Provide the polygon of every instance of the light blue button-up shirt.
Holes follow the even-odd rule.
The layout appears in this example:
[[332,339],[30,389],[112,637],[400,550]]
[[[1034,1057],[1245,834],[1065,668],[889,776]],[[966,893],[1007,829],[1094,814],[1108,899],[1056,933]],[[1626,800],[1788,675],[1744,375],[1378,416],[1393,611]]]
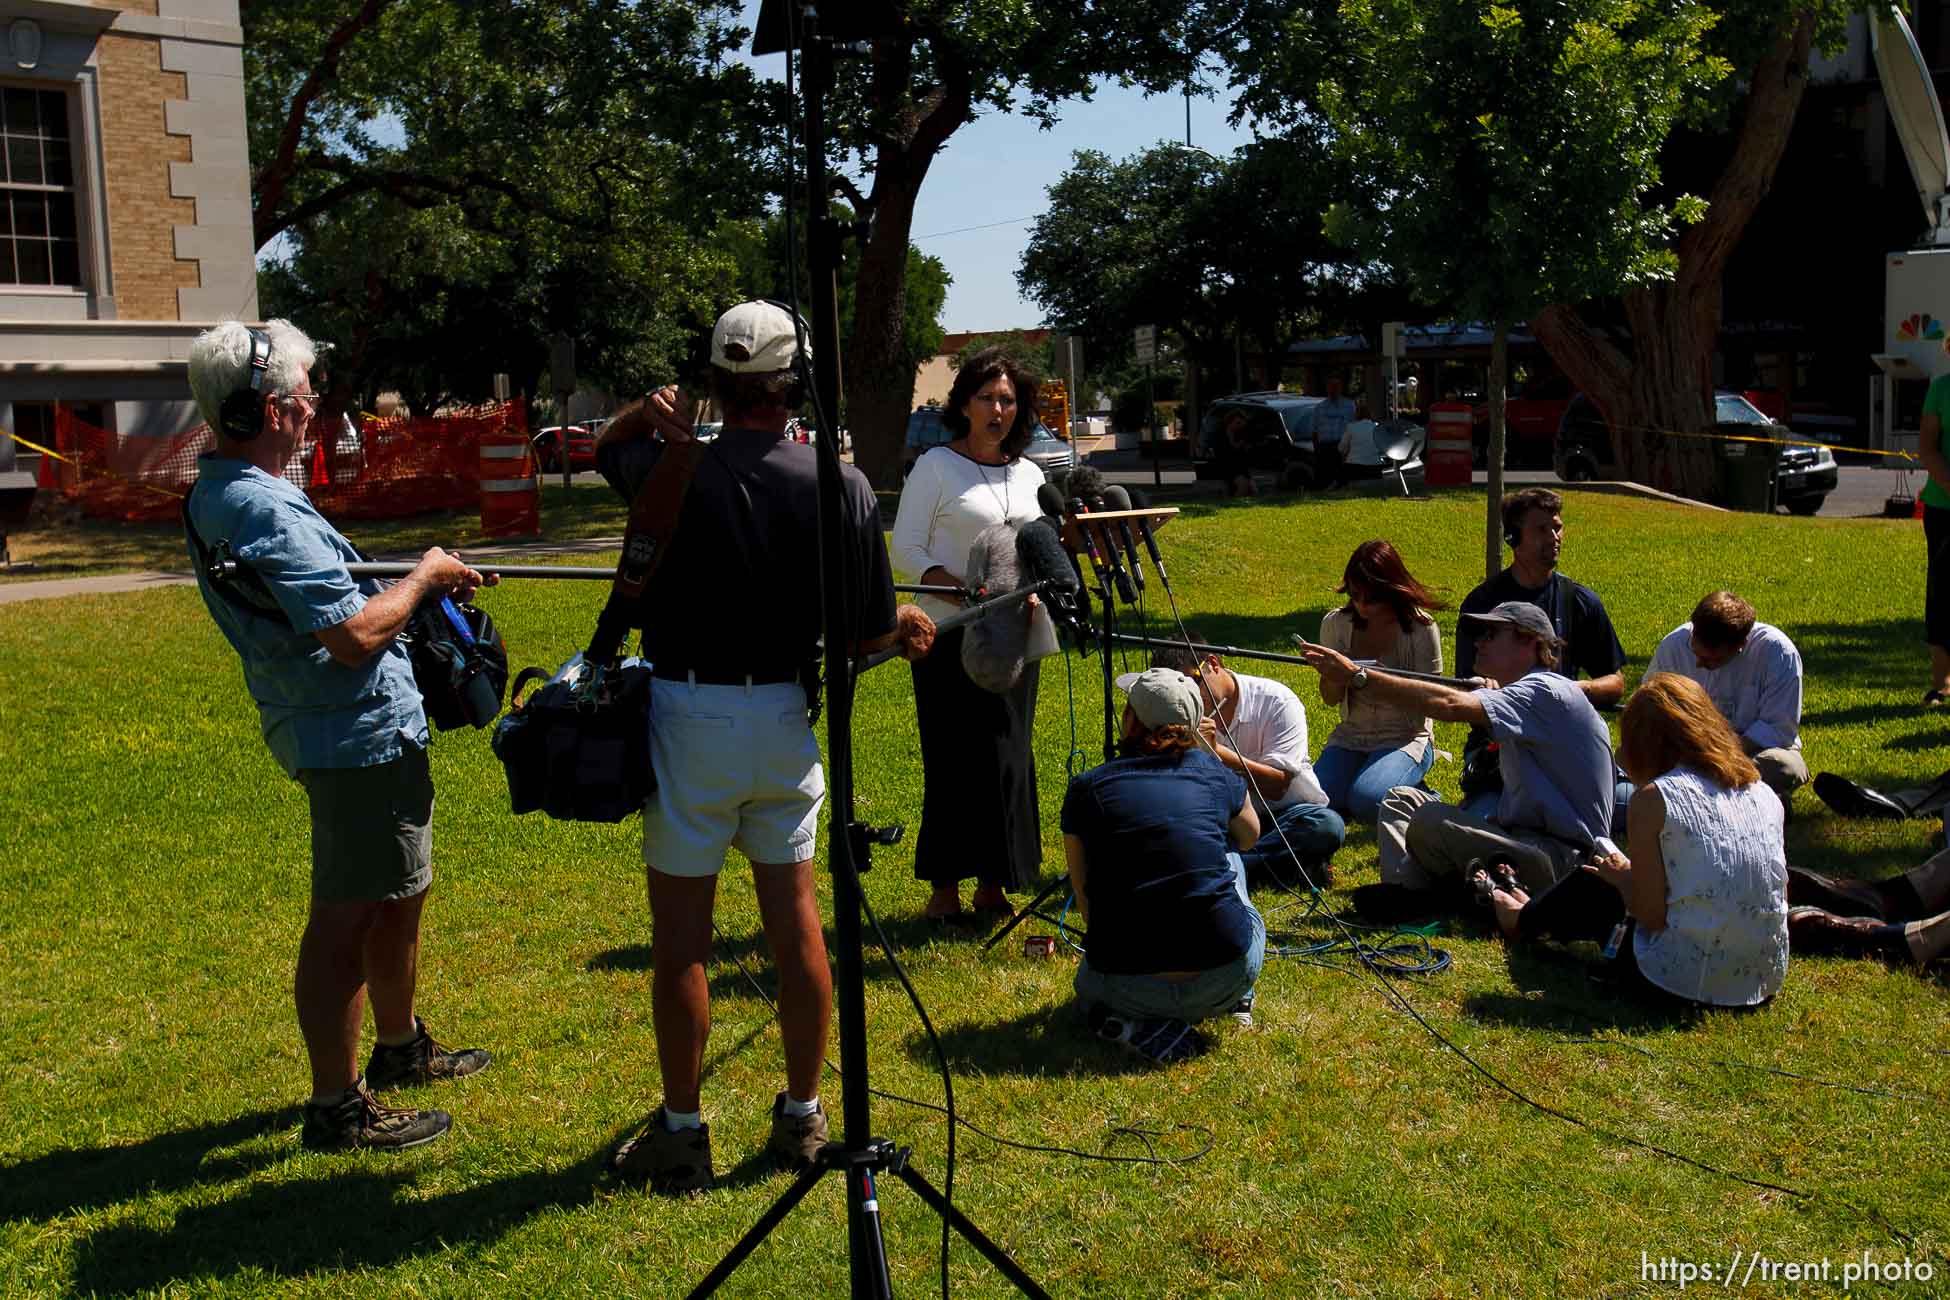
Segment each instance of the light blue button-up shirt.
[[316,510],[298,487],[240,460],[211,454],[199,457],[199,476],[189,498],[190,519],[206,548],[227,540],[232,556],[262,577],[285,617],[263,617],[244,611],[213,587],[192,547],[192,563],[207,609],[241,659],[248,688],[258,706],[266,745],[289,775],[306,768],[349,768],[388,762],[409,745],[424,749],[430,736],[407,652],[395,641],[355,668],[339,664],[314,634],[357,615],[379,584],[354,580],[345,567],[359,558],[355,549]]
[[1761,749],[1800,749],[1799,729],[1803,691],[1803,666],[1796,646],[1777,627],[1756,621],[1742,650],[1720,669],[1701,668],[1691,649],[1693,626],[1689,620],[1663,638],[1646,672],[1675,672],[1700,684],[1736,733]]

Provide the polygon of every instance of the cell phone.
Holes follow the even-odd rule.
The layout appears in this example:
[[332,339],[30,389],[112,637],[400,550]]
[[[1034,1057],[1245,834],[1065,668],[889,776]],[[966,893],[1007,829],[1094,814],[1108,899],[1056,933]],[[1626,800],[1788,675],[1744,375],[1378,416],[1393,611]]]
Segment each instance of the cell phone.
[[1622,852],[1608,836],[1598,835],[1594,841],[1595,848],[1600,855],[1606,856],[1617,855],[1622,856]]
[[1297,633],[1292,633],[1291,638],[1292,642],[1297,646],[1302,649],[1316,648],[1316,643],[1310,642],[1301,634]]

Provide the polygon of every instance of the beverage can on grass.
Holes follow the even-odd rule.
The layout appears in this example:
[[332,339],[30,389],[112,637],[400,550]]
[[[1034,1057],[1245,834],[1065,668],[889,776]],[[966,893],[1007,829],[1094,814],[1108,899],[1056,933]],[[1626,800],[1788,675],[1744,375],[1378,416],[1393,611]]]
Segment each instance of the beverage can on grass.
[[1055,955],[1057,943],[1055,936],[1039,936],[1033,935],[1025,937],[1023,947],[1025,957],[1040,958],[1049,958]]

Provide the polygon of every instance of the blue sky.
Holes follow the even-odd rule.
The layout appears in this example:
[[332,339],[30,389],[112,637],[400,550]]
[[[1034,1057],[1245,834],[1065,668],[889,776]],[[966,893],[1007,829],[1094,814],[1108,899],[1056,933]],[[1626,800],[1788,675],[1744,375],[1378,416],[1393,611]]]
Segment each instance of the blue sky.
[[[913,226],[914,243],[924,252],[942,260],[953,278],[941,321],[949,332],[982,332],[1039,325],[1042,312],[1022,296],[1015,280],[1032,221],[1049,208],[1047,189],[1063,174],[1076,150],[1097,149],[1117,159],[1138,153],[1162,140],[1184,142],[1187,133],[1183,95],[1147,96],[1107,84],[1092,100],[1065,103],[1057,126],[1045,132],[1032,120],[1012,115],[990,115],[958,130],[933,164],[919,196]],[[1191,141],[1196,146],[1224,156],[1251,135],[1226,125],[1226,106],[1219,100],[1194,97],[1191,104]],[[760,75],[782,80],[785,60],[781,54],[748,61]],[[746,3],[745,25],[754,23],[758,4]]]

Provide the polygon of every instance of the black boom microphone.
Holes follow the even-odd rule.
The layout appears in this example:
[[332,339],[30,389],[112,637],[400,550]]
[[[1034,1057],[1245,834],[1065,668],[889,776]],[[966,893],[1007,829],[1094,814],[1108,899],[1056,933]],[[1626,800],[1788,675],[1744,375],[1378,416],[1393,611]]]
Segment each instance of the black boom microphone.
[[[1162,581],[1168,582],[1160,552],[1155,540],[1149,519],[1141,518],[1137,522],[1138,532],[1143,540],[1154,565]],[[1134,509],[1145,510],[1150,509],[1148,498],[1140,488],[1129,493]]]
[[[1119,519],[1116,526],[1118,534],[1128,559],[1128,568],[1138,591],[1142,592],[1145,587],[1145,579],[1130,521],[1126,519]],[[1113,511],[1129,511],[1134,508],[1132,498],[1122,485],[1111,484],[1104,489],[1104,498],[1107,508]]]

